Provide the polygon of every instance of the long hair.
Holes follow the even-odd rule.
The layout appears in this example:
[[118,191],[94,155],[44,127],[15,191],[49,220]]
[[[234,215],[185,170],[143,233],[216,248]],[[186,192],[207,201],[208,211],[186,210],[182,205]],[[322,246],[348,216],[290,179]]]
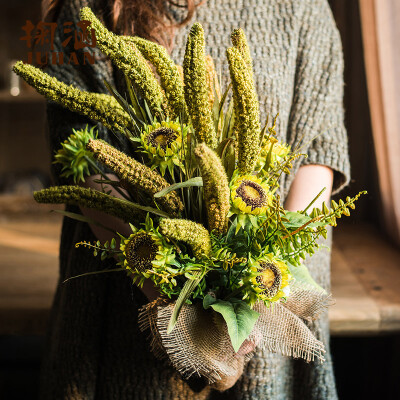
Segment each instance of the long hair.
[[[192,17],[197,6],[201,5],[205,0],[195,3],[195,0],[188,0],[178,3],[172,0],[105,0],[105,6],[106,10],[94,10],[95,13],[101,11],[105,20],[109,22],[108,28],[119,34],[139,36],[157,42],[171,51],[175,30],[189,22]],[[55,22],[56,21],[62,5],[65,0],[42,0],[42,14],[43,20]],[[186,15],[179,23],[168,11],[169,5],[185,9]]]

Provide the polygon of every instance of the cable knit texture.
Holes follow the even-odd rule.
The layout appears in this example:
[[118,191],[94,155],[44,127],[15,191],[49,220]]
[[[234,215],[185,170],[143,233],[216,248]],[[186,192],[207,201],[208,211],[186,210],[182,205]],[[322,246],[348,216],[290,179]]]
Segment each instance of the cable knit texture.
[[[212,391],[200,381],[185,382],[167,363],[156,360],[149,349],[146,336],[139,331],[137,320],[137,309],[147,301],[140,291],[132,286],[124,274],[116,273],[89,276],[61,284],[67,277],[107,268],[107,262],[102,263],[86,249],[73,247],[76,242],[94,239],[89,227],[80,222],[65,220],[62,232],[60,252],[60,279],[53,305],[49,328],[47,349],[43,363],[41,390],[41,399],[52,400],[78,400],[183,399],[332,400],[337,398],[330,355],[328,349],[324,365],[317,362],[306,363],[266,352],[258,352],[247,365],[241,378],[233,388],[222,394]],[[195,19],[203,25],[206,39],[206,52],[211,54],[225,86],[230,77],[225,52],[230,45],[230,35],[234,28],[242,27],[246,33],[253,61],[255,83],[259,98],[262,124],[268,114],[272,116],[279,112],[277,130],[279,138],[294,146],[302,145],[309,158],[302,162],[329,165],[335,172],[334,190],[338,190],[349,181],[349,168],[346,133],[343,124],[342,96],[343,92],[342,70],[343,66],[340,38],[326,0],[210,0],[198,9]],[[73,84],[82,89],[107,94],[103,79],[124,91],[119,73],[95,48],[96,61],[94,65],[49,65],[46,72],[69,84]],[[55,151],[72,131],[94,123],[53,103],[48,103],[48,116],[51,150]],[[66,50],[62,46],[62,22],[77,21],[80,8],[88,4],[100,18],[108,0],[65,0],[58,19],[59,26],[55,40],[55,51],[73,52],[72,40]],[[330,274],[329,268],[330,258],[327,250],[321,250],[308,265],[316,281],[329,290]],[[172,56],[177,62],[182,63],[189,26],[178,31]],[[323,340],[329,350],[329,330],[326,314],[311,327],[319,339]],[[99,137],[128,152],[130,146],[124,138],[120,140],[98,123]],[[282,182],[285,196],[293,177],[293,173]],[[67,183],[59,178],[60,170],[55,166],[54,172],[57,183]],[[173,6],[170,11],[180,18],[180,8]]]

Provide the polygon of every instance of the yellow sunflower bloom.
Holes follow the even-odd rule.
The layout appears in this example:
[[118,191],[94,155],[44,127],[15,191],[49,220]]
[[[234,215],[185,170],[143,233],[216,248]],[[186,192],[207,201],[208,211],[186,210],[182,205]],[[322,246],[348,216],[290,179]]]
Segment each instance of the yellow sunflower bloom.
[[154,267],[158,268],[166,263],[169,257],[168,256],[170,252],[169,249],[164,248],[162,241],[156,234],[141,230],[132,234],[126,239],[121,241],[120,250],[122,251],[124,258],[124,266],[128,271],[143,273]]
[[[270,137],[269,139],[264,141],[261,149],[258,161],[254,170],[259,171],[266,167],[272,167],[276,164],[281,162],[285,157],[289,155],[291,149],[290,145],[284,144],[280,142],[274,137]],[[269,152],[271,149],[271,145],[272,147],[271,156],[269,165],[266,165]]]
[[167,167],[172,175],[172,173],[175,165],[183,169],[183,164],[181,163],[179,154],[181,150],[187,134],[187,126],[181,126],[178,122],[169,121],[164,121],[160,122],[155,122],[151,125],[146,125],[144,131],[141,135],[141,144],[144,151],[148,156],[154,168],[159,167],[161,174],[164,176]]
[[265,301],[274,302],[287,297],[289,294],[290,288],[289,284],[291,277],[289,270],[285,263],[277,259],[272,255],[267,255],[256,261],[251,268],[251,274],[250,281],[256,293],[258,298]]
[[260,179],[251,175],[246,175],[236,179],[231,187],[231,199],[234,209],[233,213],[239,213],[257,215],[263,215],[272,201],[272,194],[270,193],[269,186]]

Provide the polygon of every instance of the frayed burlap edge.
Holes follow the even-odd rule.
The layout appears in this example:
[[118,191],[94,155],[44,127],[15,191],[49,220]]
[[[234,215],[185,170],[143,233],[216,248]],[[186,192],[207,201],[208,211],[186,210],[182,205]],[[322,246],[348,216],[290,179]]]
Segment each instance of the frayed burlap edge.
[[164,298],[160,297],[155,300],[145,305],[139,309],[139,318],[138,316],[139,327],[142,332],[149,330],[150,332],[150,346],[151,350],[156,357],[160,359],[168,358],[168,354],[166,352],[161,339],[157,325],[158,312],[160,307],[164,307],[168,304],[168,300]]
[[323,290],[319,290],[310,285],[294,282],[291,286],[290,295],[285,303],[281,303],[293,313],[304,320],[313,321],[319,318],[331,305],[336,304],[332,296],[332,295]]
[[260,313],[259,317],[252,332],[249,337],[258,347],[273,352],[279,353],[285,356],[290,356],[296,358],[302,358],[308,362],[316,359],[322,362],[325,360],[323,354],[325,353],[324,344],[316,338],[301,318],[297,316],[280,303],[276,303],[267,308],[261,301],[254,306],[254,310]]
[[[151,349],[157,357],[163,358],[167,357],[173,366],[187,379],[192,375],[203,376],[209,380],[210,384],[228,377],[233,377],[237,375],[237,371],[243,369],[243,365],[253,356],[254,352],[250,352],[244,356],[234,352],[225,322],[219,314],[210,309],[205,311],[201,304],[183,306],[176,325],[171,333],[167,335],[167,329],[175,304],[164,298],[153,301],[141,308],[139,316],[139,324],[142,331],[149,330]],[[294,283],[291,289],[291,294],[286,303],[275,303],[268,307],[262,302],[258,302],[253,309],[261,314],[247,340],[258,347],[269,351],[296,358],[302,358],[308,362],[316,360],[323,362],[325,350],[323,343],[316,338],[304,322],[314,320],[334,301],[324,290],[320,291],[311,286]]]
[[173,366],[185,377],[189,377],[194,374],[205,377],[212,383],[224,377],[237,375],[237,370],[243,368],[244,357],[238,355],[234,352],[228,332],[225,323],[216,323],[213,315],[215,312],[211,310],[204,310],[201,304],[195,305],[184,305],[180,313],[177,324],[171,333],[167,335],[167,327],[173,311],[174,304],[170,304],[165,307],[159,308],[157,323],[159,333],[164,347]]

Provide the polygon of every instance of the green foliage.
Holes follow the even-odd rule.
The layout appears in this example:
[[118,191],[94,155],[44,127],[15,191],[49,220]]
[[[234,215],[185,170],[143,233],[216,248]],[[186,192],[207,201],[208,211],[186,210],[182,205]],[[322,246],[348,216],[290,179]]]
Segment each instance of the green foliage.
[[259,105],[252,75],[249,70],[249,66],[243,58],[241,53],[236,47],[232,47],[227,50],[227,55],[232,83],[235,114],[235,123],[234,128],[238,143],[238,168],[241,175],[251,174],[255,167],[259,155],[260,149],[259,143],[261,130],[260,126]]
[[297,266],[292,266],[289,262],[288,265],[289,269],[296,282],[304,284],[318,291],[325,292],[325,291],[321,286],[317,284],[310,274],[307,268],[304,264],[301,264]]
[[344,201],[341,198],[337,204],[333,199],[331,202],[331,208],[328,208],[324,201],[322,209],[314,208],[310,214],[311,217],[317,219],[322,222],[329,225],[333,226],[337,226],[336,219],[343,217],[341,215],[350,216],[350,209],[355,209],[355,203],[359,198],[362,194],[367,194],[367,191],[360,191],[356,196],[352,197],[346,197],[346,201]]
[[116,257],[120,258],[121,254],[120,250],[116,248],[116,241],[113,237],[110,242],[108,241],[102,244],[99,240],[93,243],[84,241],[76,243],[75,248],[82,246],[93,249],[93,257],[97,257],[99,254],[102,261],[108,258]]
[[184,285],[175,304],[173,312],[167,329],[167,333],[172,332],[176,324],[180,311],[185,303],[193,292],[196,287],[200,282],[202,278],[202,274],[198,270],[195,274],[193,278],[189,278]]
[[135,45],[146,59],[152,63],[155,67],[168,101],[169,108],[173,119],[187,113],[187,109],[184,97],[183,83],[181,80],[178,68],[169,55],[167,50],[163,47],[153,42],[139,37],[123,36],[123,39]]
[[203,179],[200,177],[197,177],[189,179],[187,181],[176,183],[169,186],[156,193],[154,196],[155,198],[159,198],[164,196],[171,192],[172,191],[183,188],[192,187],[199,187],[203,186]]
[[[163,188],[169,186],[167,181],[156,172],[129,156],[103,141],[99,140],[90,140],[87,147],[93,154],[96,159],[115,173],[127,189],[134,193],[139,190],[147,194],[152,197]],[[177,215],[182,210],[183,206],[181,201],[176,193],[172,192],[160,199],[161,206],[172,215]]]
[[192,250],[195,257],[201,259],[210,255],[211,249],[211,242],[209,233],[201,224],[191,221],[183,219],[162,219],[159,224],[161,233],[168,238],[175,240],[184,242],[188,244]]
[[[89,130],[87,125],[84,130],[78,130],[72,129],[73,133],[61,144],[61,149],[58,150],[56,154],[54,163],[58,163],[62,165],[62,172],[61,177],[72,178],[74,183],[85,182],[85,177],[97,172],[93,156],[91,152],[86,149],[86,146],[90,139],[97,139],[97,132],[95,132],[96,127],[93,127]],[[92,160],[91,164],[88,159]]]
[[203,305],[206,310],[210,307],[216,312],[222,315],[227,325],[229,335],[235,352],[238,352],[240,347],[251,332],[259,316],[259,313],[253,310],[243,301],[231,298],[229,301],[219,300],[210,295],[204,296]]
[[126,221],[134,221],[142,215],[141,210],[142,206],[136,204],[119,198],[114,197],[93,189],[67,185],[65,186],[58,186],[34,192],[34,199],[39,203],[62,204],[67,204],[85,207],[101,211]]

